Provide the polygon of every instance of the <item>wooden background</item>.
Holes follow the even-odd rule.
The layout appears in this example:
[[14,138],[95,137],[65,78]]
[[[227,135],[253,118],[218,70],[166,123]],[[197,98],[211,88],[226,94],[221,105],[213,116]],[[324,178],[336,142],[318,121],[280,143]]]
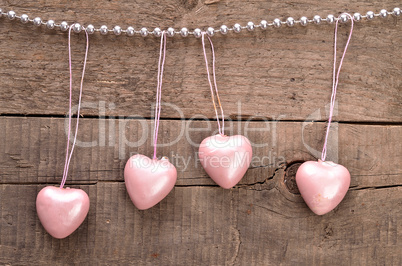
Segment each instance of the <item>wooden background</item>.
[[[91,204],[88,217],[75,233],[63,240],[54,239],[45,232],[36,215],[35,200],[37,194],[45,185],[60,183],[65,150],[64,118],[68,107],[68,76],[67,35],[0,17],[0,265],[48,264],[223,265],[402,265],[402,259],[402,150],[401,20],[391,17],[357,24],[341,75],[335,129],[337,140],[331,149],[338,152],[339,162],[348,168],[352,176],[351,188],[343,201],[332,213],[317,217],[306,207],[294,183],[294,176],[300,162],[316,159],[306,146],[320,151],[325,131],[326,109],[331,94],[333,27],[328,25],[274,29],[212,38],[216,47],[218,80],[230,132],[247,134],[253,143],[268,144],[254,149],[256,157],[269,159],[253,165],[239,185],[227,191],[215,185],[195,161],[196,144],[216,130],[206,78],[200,40],[193,38],[169,39],[162,101],[179,107],[183,114],[171,107],[164,107],[160,143],[168,143],[181,136],[174,144],[161,147],[158,152],[173,159],[179,171],[177,185],[167,198],[150,210],[140,212],[131,203],[123,183],[123,167],[130,154],[136,152],[151,155],[151,105],[154,101],[159,40],[155,38],[92,35],[90,39],[90,50],[83,100],[86,104],[79,134],[80,141],[96,141],[92,147],[76,147],[67,185],[84,189],[89,195]],[[322,1],[167,0],[163,1],[63,1],[59,0],[35,1],[0,0],[0,8],[58,21],[74,22],[141,27],[204,27],[267,19],[320,15],[325,16],[330,13],[378,11],[383,8],[390,10],[401,3],[393,0],[348,1],[344,0]],[[83,58],[84,34],[73,36],[73,61],[76,86]],[[349,26],[341,25],[338,46],[344,48]],[[190,158],[191,164],[185,169],[178,158]],[[133,144],[145,136],[146,141],[137,147]]]

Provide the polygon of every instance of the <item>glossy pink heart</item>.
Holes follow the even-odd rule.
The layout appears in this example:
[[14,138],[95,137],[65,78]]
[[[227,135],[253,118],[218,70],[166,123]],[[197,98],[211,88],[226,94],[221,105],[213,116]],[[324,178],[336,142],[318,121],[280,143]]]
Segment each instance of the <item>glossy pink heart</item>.
[[300,166],[296,174],[296,182],[301,195],[308,206],[315,214],[320,215],[326,214],[332,210],[342,201],[348,190],[350,183],[350,173],[344,166],[331,162],[326,161],[326,162],[319,160],[318,162],[314,161],[307,161]]
[[37,214],[43,226],[47,232],[55,238],[61,239],[66,237],[73,233],[82,223],[88,214],[90,201],[88,195],[81,189],[62,188],[51,186],[47,186],[41,190],[37,196],[36,203]]
[[128,161],[125,167],[124,174],[126,188],[131,199],[134,204],[138,209],[143,210],[151,208],[165,198],[173,188],[177,179],[177,172],[175,167],[171,164],[167,158],[157,159],[153,160],[146,156],[142,155],[133,155]]
[[227,189],[231,188],[239,182],[245,174],[251,162],[252,156],[252,148],[249,140],[245,137],[240,135],[228,136],[218,134],[204,139],[200,145],[199,150],[199,156],[201,164],[209,176],[221,187]]

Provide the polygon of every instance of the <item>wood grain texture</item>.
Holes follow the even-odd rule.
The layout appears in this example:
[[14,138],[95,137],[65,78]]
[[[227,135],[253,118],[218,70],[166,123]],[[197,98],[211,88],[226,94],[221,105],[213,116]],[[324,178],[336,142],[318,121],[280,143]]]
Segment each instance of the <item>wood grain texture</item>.
[[283,172],[276,175],[270,186],[258,189],[252,187],[223,190],[217,187],[178,187],[159,205],[147,211],[137,211],[130,201],[123,183],[99,183],[95,185],[81,186],[89,195],[92,203],[88,217],[76,232],[64,240],[54,239],[44,231],[35,213],[35,196],[42,186],[32,185],[1,185],[0,259],[0,264],[75,264],[108,265],[117,264],[146,265],[303,265],[400,265],[402,261],[401,254],[401,211],[402,193],[401,187],[383,189],[350,191],[336,210],[325,216],[315,216],[305,205],[300,196],[289,193],[281,183]]
[[[34,118],[0,117],[0,127],[5,129],[4,134],[0,135],[0,183],[18,184],[27,183],[60,183],[64,165],[66,138],[64,128],[66,120],[58,118]],[[152,156],[152,122],[141,120],[117,120],[81,119],[78,139],[81,143],[76,148],[73,158],[68,183],[77,184],[95,183],[99,181],[123,181],[123,169],[130,155],[137,153]],[[353,176],[351,186],[359,188],[380,186],[401,185],[402,159],[400,138],[402,134],[402,126],[394,126],[347,124],[333,124],[332,140],[329,144],[328,160],[339,158],[338,162],[347,167]],[[253,160],[249,170],[239,185],[248,185],[266,181],[279,169],[283,169],[294,162],[315,160],[311,150],[316,150],[318,159],[322,147],[326,123],[268,122],[227,122],[226,132],[231,135],[242,134],[248,137],[253,145]],[[161,135],[159,140],[158,157],[167,156],[178,169],[178,178],[177,185],[184,186],[215,185],[202,168],[198,160],[198,145],[205,138],[216,132],[216,121],[184,121],[166,120],[161,122]]]
[[[194,38],[169,38],[163,93],[163,106],[158,156],[167,155],[178,170],[177,185],[167,198],[150,210],[138,211],[131,202],[123,183],[123,167],[130,155],[137,152],[150,156],[154,94],[156,83],[158,39],[91,35],[88,69],[85,82],[83,118],[80,123],[79,142],[73,157],[67,185],[86,190],[91,200],[89,215],[76,232],[64,240],[53,239],[43,228],[36,215],[35,200],[37,194],[44,186],[60,183],[64,160],[66,139],[64,127],[68,93],[67,34],[36,28],[3,18],[0,24],[0,265],[402,265],[402,174],[402,94],[401,21],[392,17],[357,24],[341,75],[336,113],[331,135],[329,158],[346,166],[353,176],[348,194],[335,210],[324,216],[316,216],[307,208],[298,191],[294,178],[300,162],[317,158],[322,147],[331,88],[333,43],[333,26],[328,25],[274,29],[213,38],[217,56],[218,85],[225,110],[227,134],[245,134],[254,144],[254,160],[244,179],[233,189],[225,190],[215,185],[202,169],[196,159],[197,145],[206,137],[216,133],[216,123],[210,99],[200,41]],[[226,25],[279,18],[334,14],[344,11],[364,13],[369,10],[391,9],[401,3],[393,0],[321,1],[178,0],[152,1],[107,0],[87,1],[34,1],[0,0],[0,8],[58,21],[79,22],[83,24],[133,26],[189,28]],[[74,84],[77,89],[83,56],[84,35],[73,35]],[[346,24],[340,27],[339,49],[344,47],[348,30]]]
[[[331,89],[333,46],[333,26],[324,25],[319,27],[312,26],[306,27],[282,28],[278,30],[270,29],[264,32],[244,33],[237,35],[213,37],[217,56],[218,80],[225,110],[228,116],[255,116],[273,118],[283,116],[290,120],[303,120],[319,107],[323,107],[329,101]],[[311,0],[300,3],[278,1],[189,1],[169,0],[158,3],[143,1],[75,1],[66,6],[65,1],[53,0],[49,2],[0,1],[0,6],[33,16],[88,23],[139,27],[197,27],[218,26],[224,23],[230,25],[236,22],[245,23],[253,18],[256,23],[262,19],[272,20],[276,17],[293,17],[334,14],[344,11],[353,12],[365,12],[372,9],[392,8],[401,3],[393,0],[381,1],[323,1]],[[68,91],[67,34],[42,29],[38,29],[2,18],[0,25],[0,48],[2,55],[0,70],[2,92],[0,96],[0,114],[44,114],[61,115],[66,112]],[[400,45],[402,41],[400,20],[391,18],[357,24],[341,76],[338,99],[339,111],[336,119],[342,121],[366,121],[401,122],[402,110]],[[106,115],[137,115],[150,118],[156,83],[157,56],[159,41],[155,38],[103,36],[93,35],[91,39],[91,46],[83,100],[88,103],[113,103],[115,107],[106,110]],[[194,38],[169,38],[164,87],[164,100],[181,108],[184,117],[188,118],[201,113],[211,119],[214,115],[211,105],[200,41]],[[83,55],[84,37],[82,33],[79,37],[74,36],[73,46],[75,75],[77,83]],[[162,117],[177,118],[181,115],[171,108],[164,108]],[[348,30],[343,24],[340,31],[340,48],[345,43]],[[83,111],[85,115],[99,115],[99,110],[91,108]],[[242,114],[237,113],[237,101],[242,102],[244,106]]]

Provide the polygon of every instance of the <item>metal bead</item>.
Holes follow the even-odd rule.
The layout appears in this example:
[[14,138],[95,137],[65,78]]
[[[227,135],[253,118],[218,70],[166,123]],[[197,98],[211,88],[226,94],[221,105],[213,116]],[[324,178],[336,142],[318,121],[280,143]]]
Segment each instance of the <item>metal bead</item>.
[[157,29],[156,27],[153,31],[154,36],[156,37],[160,37],[162,34],[162,33],[161,29],[157,27]]
[[353,17],[354,21],[359,22],[361,21],[362,17],[363,16],[359,13],[354,13]]
[[401,9],[399,7],[395,7],[393,10],[393,12],[392,12],[394,16],[400,16],[401,14]]
[[300,24],[303,26],[307,26],[308,24],[308,18],[304,16],[300,18]]
[[147,27],[146,29],[145,27],[141,29],[140,32],[141,36],[144,37],[148,36],[149,32],[148,33]]
[[55,25],[55,22],[52,20],[48,20],[46,23],[46,27],[49,29],[54,29]]
[[180,35],[183,37],[187,37],[189,33],[188,29],[185,27],[183,27],[180,31]]
[[281,27],[281,20],[277,18],[275,20],[274,18],[273,25],[276,29],[277,28]]
[[246,28],[247,26],[247,30],[249,31],[253,31],[255,28],[255,26],[253,22],[248,22]]
[[386,9],[382,9],[380,12],[380,17],[385,18],[388,16],[388,13]]
[[233,27],[234,32],[239,33],[240,33],[242,29],[240,24],[236,23]]
[[175,31],[174,28],[170,27],[167,29],[167,36],[169,37],[173,37],[175,35]]
[[287,26],[292,27],[295,25],[295,21],[292,17],[288,17],[290,18],[287,18],[286,22]]
[[262,20],[260,23],[260,25],[261,29],[266,30],[268,27],[268,22],[266,20]]
[[73,26],[73,31],[76,33],[80,33],[82,31],[82,27],[79,23],[75,23]]
[[107,35],[108,31],[108,29],[106,25],[102,25],[100,28],[100,33],[103,35]]
[[29,20],[29,19],[28,15],[24,14],[22,15],[21,15],[20,19],[23,24],[24,22],[24,24],[28,22]]
[[40,17],[37,17],[33,19],[33,24],[36,26],[41,26],[42,21]]
[[131,37],[132,36],[135,34],[135,31],[133,27],[129,26],[126,30],[126,35]]
[[13,11],[8,11],[7,15],[10,20],[11,20],[15,19],[16,15],[17,14]]
[[346,23],[349,19],[349,17],[345,14],[341,14],[340,18],[340,22],[342,23]]
[[93,25],[91,24],[89,24],[86,28],[86,32],[89,34],[93,34],[95,31],[95,29]]
[[62,21],[64,22],[61,22],[60,26],[60,30],[63,31],[67,31],[69,27],[68,23],[66,21]]
[[113,29],[113,33],[117,36],[121,35],[122,30],[121,27],[116,25]]
[[210,27],[209,26],[206,32],[208,35],[209,36],[211,37],[214,36],[215,33],[214,28]]
[[195,29],[193,33],[196,38],[200,38],[202,34],[202,31],[198,28],[196,29]]
[[226,25],[222,25],[220,28],[221,35],[222,34],[224,35],[228,33],[228,27]]
[[319,15],[315,15],[313,19],[313,22],[318,25],[320,24],[322,20],[320,16]]
[[2,17],[3,13],[2,15],[3,11],[0,7],[0,17]]
[[326,21],[327,23],[331,24],[335,22],[335,18],[334,15],[331,14],[327,16]]
[[366,17],[368,20],[372,20],[374,17],[374,12],[373,11],[369,11],[366,13]]

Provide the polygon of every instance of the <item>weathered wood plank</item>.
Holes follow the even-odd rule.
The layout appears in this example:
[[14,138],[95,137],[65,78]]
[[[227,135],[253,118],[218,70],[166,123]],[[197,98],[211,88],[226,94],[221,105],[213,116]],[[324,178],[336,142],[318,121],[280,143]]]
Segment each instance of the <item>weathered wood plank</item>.
[[[402,265],[401,225],[402,195],[401,135],[402,100],[400,44],[402,40],[400,20],[392,18],[357,24],[341,76],[336,119],[342,123],[334,124],[330,151],[352,174],[351,188],[343,202],[332,212],[324,216],[315,216],[306,206],[293,183],[297,162],[313,159],[322,146],[325,123],[302,123],[306,120],[326,120],[325,109],[330,97],[333,25],[287,28],[213,38],[217,54],[218,82],[227,118],[244,120],[226,122],[228,134],[246,133],[252,142],[269,145],[253,149],[258,160],[237,187],[230,190],[217,188],[195,160],[198,143],[217,129],[214,121],[179,121],[180,115],[173,107],[163,106],[160,143],[168,143],[181,136],[177,142],[159,149],[159,156],[168,155],[180,171],[177,185],[167,198],[150,210],[138,211],[130,201],[123,183],[123,167],[131,152],[151,155],[151,121],[137,116],[151,118],[156,82],[158,39],[91,35],[91,48],[84,92],[84,116],[92,115],[93,119],[82,119],[79,139],[88,143],[96,141],[93,147],[77,147],[70,170],[69,186],[80,187],[89,193],[91,204],[89,216],[73,235],[63,240],[55,240],[45,232],[36,215],[35,198],[41,187],[60,182],[65,150],[65,137],[62,118],[8,117],[6,114],[65,115],[68,103],[67,35],[0,18],[0,115],[0,148],[0,265],[61,265],[66,264],[117,265]],[[1,8],[44,18],[112,26],[187,27],[230,25],[255,20],[320,15],[342,11],[363,12],[398,6],[400,2],[391,0],[325,1],[309,0],[298,3],[286,1],[197,1],[167,0],[160,3],[149,1],[69,1],[53,0],[39,3],[32,1],[0,0]],[[213,118],[199,39],[169,39],[163,101],[181,109],[184,117]],[[83,53],[84,37],[73,36],[74,77],[78,80]],[[341,25],[339,50],[343,47],[348,29]],[[246,122],[251,117],[257,119],[270,118],[270,122]],[[191,162],[185,170],[181,157]],[[265,127],[265,132],[252,130]]]
[[[217,57],[218,80],[225,110],[228,116],[257,116],[275,118],[281,116],[290,120],[304,120],[319,107],[323,107],[329,102],[332,82],[333,26],[324,25],[319,27],[311,26],[304,28],[299,27],[276,30],[270,29],[265,32],[244,33],[230,37],[214,36]],[[167,0],[157,4],[147,1],[134,2],[126,0],[116,1],[83,1],[70,3],[67,9],[64,1],[53,0],[47,5],[17,1],[0,2],[1,6],[18,12],[57,20],[78,21],[85,24],[89,23],[128,26],[173,27],[214,26],[265,19],[272,20],[276,16],[280,17],[308,15],[335,13],[340,11],[365,12],[372,9],[391,8],[398,5],[399,1],[318,1],[314,0],[298,3],[278,1],[215,1],[211,3],[200,1]],[[0,49],[2,56],[0,63],[1,90],[0,99],[0,114],[65,114],[67,107],[68,82],[67,35],[43,29],[37,29],[1,18],[0,27]],[[336,119],[343,121],[366,121],[401,122],[402,113],[401,74],[402,59],[399,55],[402,40],[400,21],[390,18],[357,24],[343,69],[339,91],[339,111]],[[91,39],[91,46],[84,95],[84,102],[98,105],[106,101],[105,115],[138,115],[150,118],[156,83],[158,40],[154,38],[102,36],[94,35]],[[212,118],[214,114],[211,106],[200,42],[194,38],[169,38],[164,87],[164,101],[179,107],[187,118],[200,114]],[[76,82],[78,80],[83,51],[84,36],[73,38],[74,63]],[[173,108],[164,108],[163,117],[176,118],[181,115]],[[99,107],[83,110],[84,115],[100,115]],[[347,29],[342,26],[339,46],[345,42]],[[242,102],[242,113],[238,112],[238,102]]]
[[274,177],[275,186],[258,190],[251,187],[226,190],[216,187],[176,187],[166,199],[150,210],[140,211],[133,206],[122,183],[101,183],[81,187],[90,194],[91,206],[88,217],[78,231],[63,240],[54,239],[44,231],[36,215],[34,198],[42,186],[32,185],[0,185],[1,208],[0,237],[0,264],[89,264],[108,265],[112,264],[205,265],[280,265],[401,265],[402,259],[400,251],[402,247],[400,227],[401,223],[402,191],[401,187],[382,189],[366,189],[349,192],[343,202],[332,212],[324,216],[316,216],[307,208],[299,195],[289,193],[282,182],[283,170]]
[[[0,183],[59,183],[64,165],[66,139],[64,128],[65,119],[56,118],[38,118],[0,117],[0,128],[4,130],[0,137]],[[72,161],[68,183],[93,183],[100,180],[109,181],[123,181],[123,171],[125,163],[132,153],[140,153],[151,157],[154,150],[151,146],[153,121],[137,120],[113,120],[81,119],[78,139],[82,142],[90,143],[95,141],[93,146],[77,146]],[[339,162],[347,167],[353,176],[351,186],[356,188],[395,185],[401,185],[402,161],[400,136],[402,135],[402,126],[361,125],[357,124],[334,124],[332,147],[329,150],[329,158],[339,156]],[[252,184],[266,181],[278,169],[284,168],[294,162],[310,160],[319,155],[323,141],[326,123],[270,122],[234,122],[226,124],[228,134],[245,134],[253,144],[253,161],[250,169],[240,184]],[[197,152],[199,143],[216,129],[215,121],[182,121],[166,120],[161,123],[159,144],[165,146],[158,149],[158,156],[168,156],[178,170],[178,185],[211,185],[215,184],[206,174],[198,162]]]

